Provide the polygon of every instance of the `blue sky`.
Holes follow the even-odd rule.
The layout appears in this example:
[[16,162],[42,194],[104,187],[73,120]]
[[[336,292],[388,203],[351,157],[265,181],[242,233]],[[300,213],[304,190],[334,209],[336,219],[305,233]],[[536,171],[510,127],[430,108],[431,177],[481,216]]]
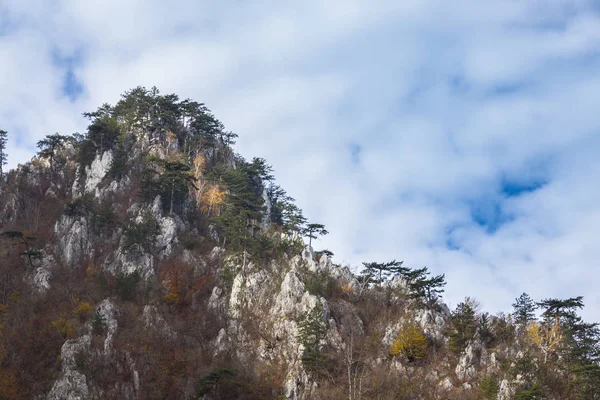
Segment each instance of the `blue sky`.
[[36,141],[48,133],[84,131],[86,125],[81,115],[105,102],[114,103],[125,90],[142,84],[205,102],[226,125],[241,136],[236,147],[246,157],[261,156],[274,165],[278,179],[313,221],[325,223],[330,233],[315,246],[334,250],[336,261],[356,267],[363,261],[399,259],[414,267],[425,266],[448,277],[446,299],[452,307],[466,295],[477,297],[489,311],[509,310],[514,298],[524,291],[537,298],[585,295],[588,316],[600,321],[597,262],[600,258],[600,187],[596,184],[600,171],[600,120],[597,112],[600,96],[600,7],[587,0],[393,1],[344,0],[291,2],[116,1],[86,2],[72,0],[0,0],[0,127],[12,133],[9,151],[12,166],[33,156]]

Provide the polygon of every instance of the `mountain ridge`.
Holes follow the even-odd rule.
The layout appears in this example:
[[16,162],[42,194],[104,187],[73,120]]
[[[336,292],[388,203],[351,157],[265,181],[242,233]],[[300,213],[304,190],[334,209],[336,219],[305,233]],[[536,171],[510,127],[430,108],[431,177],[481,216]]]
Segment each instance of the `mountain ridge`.
[[[115,106],[105,105],[86,115],[91,122],[85,135],[50,135],[38,143],[40,155],[11,171],[0,182],[1,273],[0,278],[0,398],[79,399],[151,399],[156,398],[263,399],[596,399],[600,392],[600,354],[598,325],[585,323],[576,313],[584,306],[581,298],[536,302],[523,296],[515,302],[515,315],[488,315],[469,297],[452,311],[441,301],[445,276],[431,276],[426,268],[406,268],[402,262],[368,262],[360,275],[332,262],[330,250],[315,252],[311,242],[327,232],[321,224],[308,222],[292,198],[276,183],[271,166],[258,157],[249,162],[232,150],[236,137],[203,104],[139,87],[125,93]],[[543,311],[540,320],[531,314],[537,307]]]

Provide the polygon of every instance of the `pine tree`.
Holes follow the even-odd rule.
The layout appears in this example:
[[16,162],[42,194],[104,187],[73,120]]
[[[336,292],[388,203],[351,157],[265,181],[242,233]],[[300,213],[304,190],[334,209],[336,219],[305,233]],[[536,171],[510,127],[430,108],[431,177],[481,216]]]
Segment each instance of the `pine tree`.
[[[265,216],[265,202],[263,196],[264,189],[263,180],[273,179],[270,175],[270,167],[266,165],[262,159],[254,159],[252,163],[247,162],[240,156],[237,160],[237,168],[229,168],[220,176],[228,192],[222,205],[222,212],[215,220],[219,235],[232,251],[237,252],[241,251],[243,255],[243,268],[245,268],[248,248],[256,247],[251,243],[255,240],[256,228],[260,228],[262,222]],[[259,248],[266,243],[262,239]]]
[[31,248],[31,242],[37,239],[26,232],[18,231],[3,231],[0,235],[12,240],[18,241],[18,244],[25,246],[25,250],[21,252],[21,256],[26,256],[29,262],[30,267],[34,269],[33,260],[42,258],[42,252],[38,250]]
[[380,284],[389,279],[407,272],[409,269],[402,266],[403,262],[400,261],[393,260],[389,262],[363,262],[364,268],[362,274],[365,277],[369,277],[369,280],[371,283]]
[[562,300],[560,299],[545,299],[536,304],[543,309],[542,318],[547,321],[553,319],[559,323],[565,323],[567,324],[576,317],[576,310],[583,308],[583,299],[582,295],[577,297]]
[[169,214],[173,214],[174,206],[183,204],[188,194],[190,186],[197,189],[195,185],[196,179],[191,171],[191,167],[186,164],[179,161],[169,161],[155,157],[149,159],[149,164],[143,173],[142,182],[142,189],[144,197],[146,201],[151,201],[158,195],[169,205],[168,210]]
[[323,235],[327,235],[329,232],[326,230],[324,225],[316,223],[312,223],[305,226],[307,227],[303,229],[303,235],[308,237],[309,239],[309,246],[311,246],[312,240],[313,239],[317,239],[317,235],[321,236]]
[[493,338],[493,334],[490,325],[489,313],[485,312],[480,315],[477,329],[477,333],[482,343],[486,346],[492,342]]
[[177,194],[181,201],[188,191],[188,185],[195,187],[194,183],[195,179],[190,171],[192,169],[187,165],[183,163],[175,161],[169,161],[164,163],[164,169],[163,178],[167,185],[170,186],[170,201],[169,214],[173,215],[173,210],[175,201],[175,197]]
[[325,362],[320,352],[320,343],[327,331],[326,326],[323,320],[322,309],[322,304],[318,303],[304,318],[298,325],[298,342],[302,344],[304,348],[301,359],[304,366],[307,370],[314,372]]
[[3,166],[7,164],[7,157],[6,148],[8,139],[6,131],[0,129],[0,181],[2,180],[3,176]]
[[440,296],[440,294],[444,292],[444,287],[446,284],[444,274],[437,276],[429,277],[430,274],[427,267],[413,270],[409,270],[403,273],[404,277],[407,279],[410,292],[409,297],[424,300],[426,305],[430,307],[434,306]]
[[53,163],[56,152],[56,150],[69,141],[69,137],[55,133],[56,134],[46,136],[43,140],[38,141],[37,146],[40,150],[39,154],[41,157],[45,157],[49,158],[50,164],[50,169],[53,170]]
[[275,224],[275,226],[280,227],[287,233],[294,231],[301,232],[306,221],[300,209],[294,203],[295,199],[287,195],[286,191],[278,185],[271,183],[268,187],[266,192],[271,205],[269,217],[271,223]]
[[452,331],[450,334],[450,340],[449,345],[451,350],[457,354],[462,352],[466,347],[469,341],[470,341],[475,337],[476,329],[475,311],[471,299],[466,299],[465,301],[458,304],[455,310],[452,314]]
[[531,299],[527,293],[522,293],[519,297],[515,299],[515,303],[512,304],[514,311],[514,318],[515,322],[519,324],[526,325],[535,318],[535,311],[538,307],[535,302]]

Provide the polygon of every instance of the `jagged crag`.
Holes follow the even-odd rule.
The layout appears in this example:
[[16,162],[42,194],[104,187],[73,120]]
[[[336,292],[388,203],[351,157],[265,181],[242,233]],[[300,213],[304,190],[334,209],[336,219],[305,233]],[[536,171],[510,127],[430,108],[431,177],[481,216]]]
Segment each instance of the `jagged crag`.
[[[39,155],[0,178],[0,399],[569,399],[599,399],[598,326],[583,322],[576,313],[583,305],[581,299],[549,299],[536,304],[524,295],[516,302],[514,315],[487,315],[469,297],[451,312],[440,299],[445,277],[429,277],[427,270],[404,268],[401,263],[367,263],[367,271],[356,276],[346,267],[332,263],[330,251],[312,251],[316,233],[326,233],[315,224],[309,228],[298,206],[274,180],[271,169],[263,159],[245,160],[231,149],[237,135],[227,131],[203,104],[139,87],[126,93],[115,106],[105,105],[86,115],[91,121],[85,135],[51,135],[39,142]],[[532,313],[539,305],[541,317]]]

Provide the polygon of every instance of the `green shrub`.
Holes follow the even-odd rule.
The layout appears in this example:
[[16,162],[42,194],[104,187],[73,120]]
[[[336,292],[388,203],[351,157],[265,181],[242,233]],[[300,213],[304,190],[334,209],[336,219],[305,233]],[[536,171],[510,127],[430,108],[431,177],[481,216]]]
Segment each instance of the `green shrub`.
[[95,311],[94,317],[92,321],[92,325],[93,333],[98,335],[102,334],[104,329],[105,323],[105,319],[101,313],[97,310]]
[[111,204],[106,204],[96,212],[93,217],[93,222],[95,229],[102,233],[109,232],[113,228],[115,228],[118,224],[118,220],[116,215],[114,212]]
[[484,377],[479,385],[478,389],[484,400],[496,400],[499,390],[499,385],[497,379],[491,376]]
[[333,296],[338,286],[337,281],[325,271],[319,272],[314,272],[305,268],[301,270],[301,278],[305,285],[305,289],[312,295],[321,296],[327,299]]
[[526,389],[522,389],[518,391],[515,395],[514,400],[543,400],[547,398],[542,391],[539,383],[535,383],[530,387]]
[[125,222],[123,227],[124,245],[125,250],[131,250],[134,246],[138,245],[142,247],[147,251],[152,251],[153,247],[154,241],[159,232],[158,224],[153,214],[149,211],[142,212],[142,221],[138,223],[133,217],[128,218]]
[[237,375],[236,371],[228,368],[217,368],[207,375],[198,380],[196,386],[196,392],[198,397],[201,398],[207,394],[214,393],[217,395],[229,396],[237,393],[238,385],[234,379]]
[[141,278],[141,277],[138,271],[134,271],[134,272],[130,274],[126,274],[120,273],[116,278],[116,287],[117,295],[123,300],[131,301],[135,298],[136,290],[137,285]]
[[519,375],[531,379],[537,375],[538,369],[532,357],[529,353],[525,353],[523,356],[515,360],[512,366],[509,371],[510,376],[514,379]]
[[85,195],[75,199],[71,203],[66,203],[64,207],[64,215],[71,217],[81,217],[93,212],[93,198],[89,195]]
[[221,282],[223,286],[227,292],[231,292],[236,273],[235,267],[228,264],[222,266],[219,270],[219,277]]
[[81,373],[85,373],[89,364],[88,357],[83,351],[80,351],[75,354],[74,358],[75,364],[75,370]]

